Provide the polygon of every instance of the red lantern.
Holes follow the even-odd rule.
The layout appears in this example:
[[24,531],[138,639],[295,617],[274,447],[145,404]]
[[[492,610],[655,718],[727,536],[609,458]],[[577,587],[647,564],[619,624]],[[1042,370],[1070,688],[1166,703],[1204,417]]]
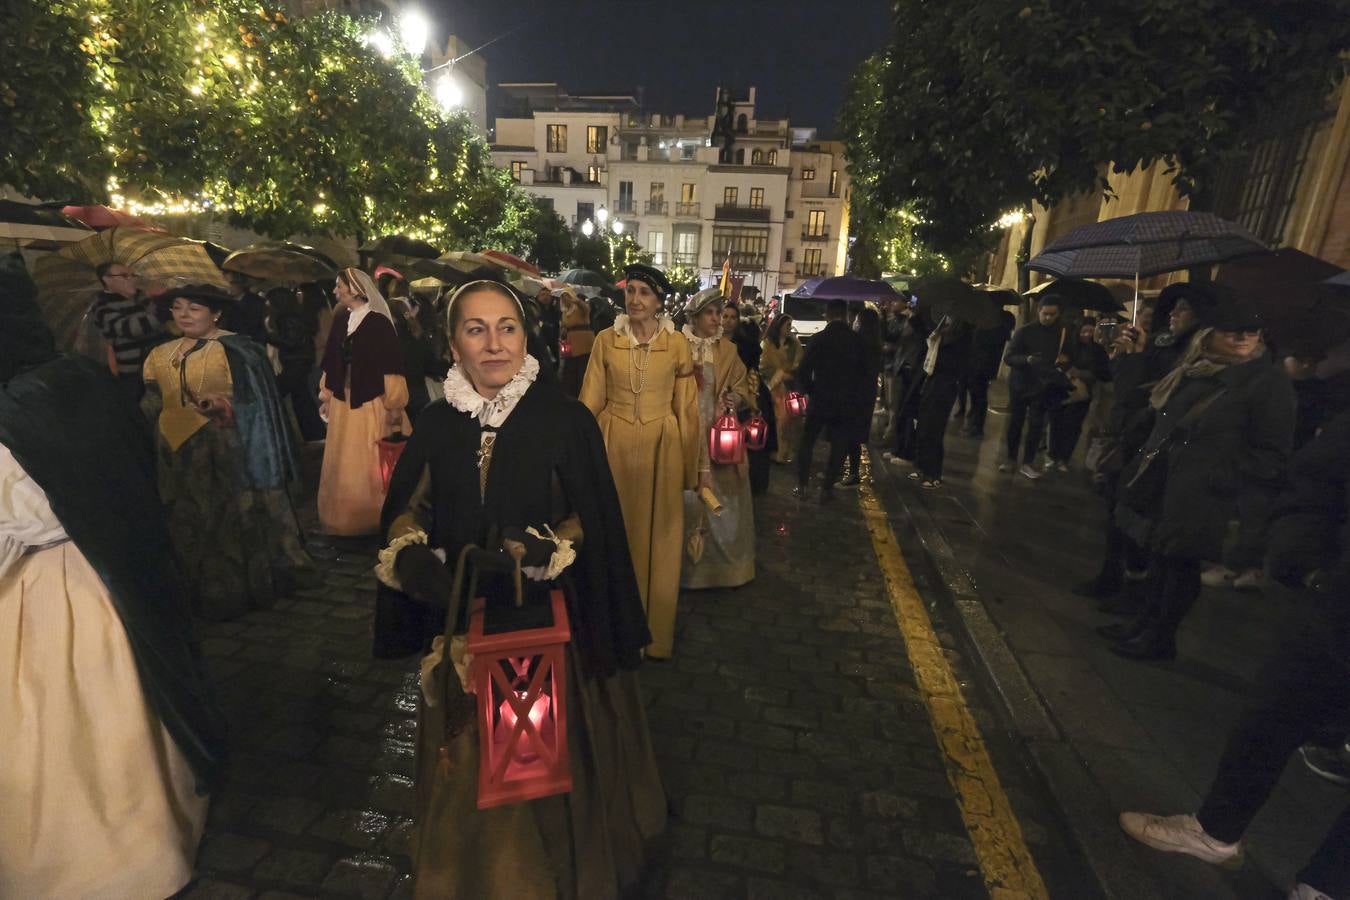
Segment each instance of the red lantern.
[[767,421],[756,412],[744,425],[746,446],[748,450],[755,451],[763,450],[767,444],[769,430]]
[[803,394],[797,391],[790,391],[787,395],[785,403],[787,411],[790,417],[795,418],[803,417],[806,413],[807,405],[807,397]]
[[376,442],[384,492],[388,493],[391,478],[398,460],[406,447],[407,437],[397,430],[396,432]]
[[716,420],[710,431],[709,457],[712,463],[724,465],[742,463],[745,458],[745,434],[733,412],[726,412]]
[[560,358],[570,358],[571,354],[571,346],[569,341],[565,338],[560,340],[559,350],[560,348]]
[[552,622],[550,626],[484,634],[485,600],[477,597],[470,610],[467,650],[473,655],[472,676],[478,698],[480,750],[477,808],[482,809],[569,792],[572,785],[566,729],[566,694],[564,648],[571,636],[562,591],[554,589],[550,595]]

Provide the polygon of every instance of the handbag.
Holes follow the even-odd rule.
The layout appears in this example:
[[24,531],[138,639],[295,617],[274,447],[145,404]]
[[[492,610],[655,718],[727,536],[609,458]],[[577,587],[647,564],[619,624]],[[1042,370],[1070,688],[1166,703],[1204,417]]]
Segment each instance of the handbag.
[[1154,447],[1143,451],[1136,459],[1134,471],[1122,487],[1121,494],[1123,503],[1136,512],[1153,515],[1158,509],[1165,491],[1167,476],[1167,459],[1170,451],[1200,419],[1209,408],[1227,391],[1227,387],[1221,387],[1194,404],[1181,418],[1173,429]]

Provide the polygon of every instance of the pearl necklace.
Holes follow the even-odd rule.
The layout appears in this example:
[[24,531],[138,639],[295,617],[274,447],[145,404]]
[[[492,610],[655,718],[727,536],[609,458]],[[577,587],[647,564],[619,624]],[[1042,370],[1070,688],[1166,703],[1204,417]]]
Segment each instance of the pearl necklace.
[[[629,384],[631,389],[635,396],[640,396],[645,389],[648,371],[650,367],[650,359],[652,351],[651,342],[637,345],[637,347],[630,348]],[[634,384],[634,369],[638,374],[637,384]]]

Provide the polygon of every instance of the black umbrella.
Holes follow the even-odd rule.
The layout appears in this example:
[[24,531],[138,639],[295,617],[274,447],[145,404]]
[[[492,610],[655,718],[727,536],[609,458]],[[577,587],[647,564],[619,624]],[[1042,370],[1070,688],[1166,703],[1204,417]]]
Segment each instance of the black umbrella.
[[1021,297],[1015,290],[991,284],[976,284],[972,287],[986,295],[990,301],[999,307],[1019,305],[1021,301]]
[[612,287],[612,283],[603,275],[592,270],[577,268],[572,268],[561,274],[559,280],[565,283],[578,286],[591,287],[602,289]]
[[1142,213],[1110,219],[1078,227],[1056,240],[1026,264],[1027,268],[1062,277],[1098,277],[1139,278],[1204,265],[1219,263],[1245,255],[1269,252],[1269,248],[1243,227],[1209,213],[1178,210]]
[[368,254],[383,262],[402,262],[409,259],[435,259],[441,256],[441,251],[428,242],[400,234],[383,236],[361,247],[359,253]]
[[919,309],[927,311],[934,321],[943,316],[968,323],[978,328],[992,328],[999,324],[999,307],[990,301],[988,294],[967,283],[950,276],[911,280],[908,291],[915,297]]
[[1117,315],[1123,311],[1121,302],[1103,285],[1095,282],[1064,278],[1042,283],[1026,292],[1026,296],[1036,300],[1052,296],[1061,300],[1064,304],[1073,309],[1090,310]]
[[331,258],[314,248],[285,241],[265,241],[254,244],[230,254],[222,264],[221,269],[280,284],[296,284],[329,279],[335,276],[339,267]]

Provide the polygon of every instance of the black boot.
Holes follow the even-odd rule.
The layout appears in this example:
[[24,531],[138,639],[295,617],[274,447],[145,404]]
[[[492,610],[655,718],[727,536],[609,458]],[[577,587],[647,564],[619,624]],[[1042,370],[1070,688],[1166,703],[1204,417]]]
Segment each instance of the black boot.
[[1121,622],[1098,626],[1094,630],[1101,636],[1113,642],[1130,641],[1146,631],[1148,627],[1143,618],[1137,618],[1129,622]]
[[1109,648],[1113,653],[1129,659],[1140,660],[1173,660],[1176,656],[1175,635],[1159,626],[1154,626],[1144,630],[1135,638],[1114,644]]

